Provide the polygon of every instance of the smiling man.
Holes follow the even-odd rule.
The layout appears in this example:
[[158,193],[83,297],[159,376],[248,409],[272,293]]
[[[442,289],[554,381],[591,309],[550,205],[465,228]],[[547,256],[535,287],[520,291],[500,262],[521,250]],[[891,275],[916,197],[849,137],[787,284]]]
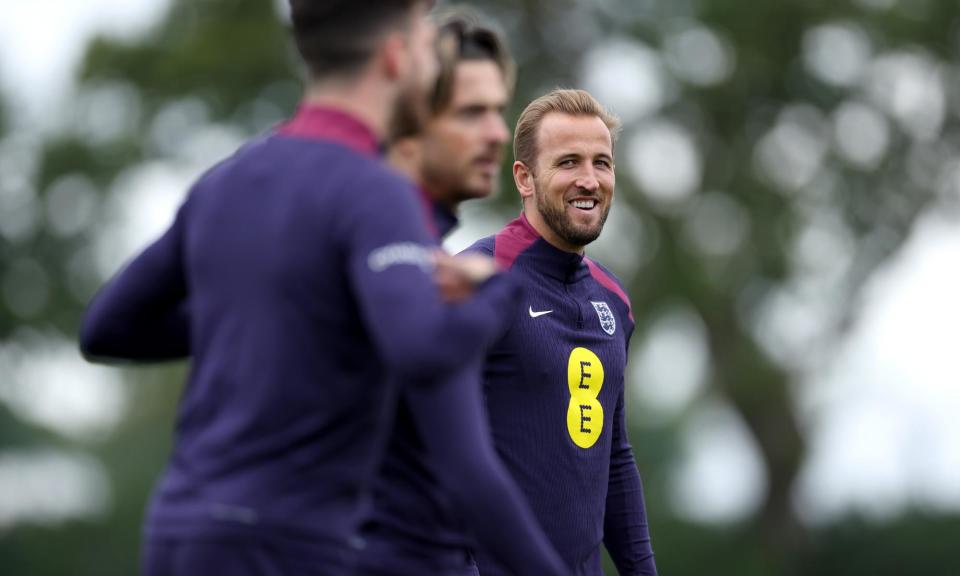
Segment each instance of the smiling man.
[[[523,201],[523,213],[497,234],[479,241],[467,250],[491,255],[526,286],[526,304],[502,337],[489,351],[484,372],[484,390],[496,449],[529,500],[541,525],[569,568],[577,575],[601,576],[601,542],[607,547],[621,575],[656,575],[646,516],[640,477],[627,436],[624,400],[624,376],[629,341],[634,325],[630,302],[620,282],[607,269],[584,255],[584,248],[600,235],[613,201],[615,180],[613,147],[620,123],[589,94],[579,90],[556,90],[530,103],[519,118],[514,141],[514,179]],[[477,556],[481,576],[504,575],[510,572],[480,549]]]

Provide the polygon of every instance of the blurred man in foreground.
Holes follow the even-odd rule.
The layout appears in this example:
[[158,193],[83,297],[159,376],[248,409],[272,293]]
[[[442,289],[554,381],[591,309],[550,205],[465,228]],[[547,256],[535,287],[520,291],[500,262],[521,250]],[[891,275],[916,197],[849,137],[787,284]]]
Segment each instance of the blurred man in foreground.
[[[480,375],[483,352],[478,350],[477,356],[451,377],[434,381],[409,382],[401,388],[397,418],[381,473],[374,491],[374,511],[364,531],[367,547],[360,561],[360,573],[369,576],[424,574],[443,576],[476,574],[476,565],[469,560],[468,550],[477,544],[506,565],[512,574],[538,576],[568,573],[535,520],[529,506],[495,454],[483,410]],[[431,96],[431,115],[422,130],[398,117],[389,153],[390,161],[421,186],[424,204],[439,236],[447,233],[455,224],[459,204],[466,199],[488,197],[496,188],[504,145],[510,137],[503,115],[513,85],[513,66],[502,38],[473,15],[462,10],[441,21],[438,30],[439,77]],[[437,468],[435,460],[457,464]]]
[[[584,255],[584,248],[599,236],[612,204],[615,183],[613,146],[620,122],[583,90],[556,90],[530,103],[520,117],[514,137],[514,180],[523,201],[523,213],[497,234],[477,241],[468,251],[491,255],[525,285],[523,306],[502,338],[490,350],[484,370],[484,386],[490,423],[498,452],[529,500],[537,517],[569,568],[577,575],[601,576],[601,542],[606,545],[621,575],[656,575],[640,480],[627,434],[624,400],[624,377],[629,339],[635,326],[630,303],[621,283],[604,267]],[[477,555],[481,576],[508,575],[510,571],[480,548]]]
[[444,304],[431,278],[434,239],[427,231],[420,206],[408,182],[381,164],[377,148],[397,110],[413,118],[425,116],[425,93],[435,82],[434,28],[425,18],[431,2],[419,0],[369,1],[361,10],[346,0],[290,0],[294,39],[309,70],[309,84],[297,115],[274,132],[252,142],[204,175],[193,187],[169,230],[110,281],[91,302],[81,328],[80,345],[87,357],[149,361],[192,356],[191,374],[178,409],[175,444],[169,465],[156,490],[146,521],[144,571],[149,576],[185,574],[344,574],[352,572],[358,546],[357,529],[395,410],[396,379],[448,374],[476,356],[502,326],[501,317],[517,293],[509,280],[495,275],[478,287],[473,298],[455,306]]

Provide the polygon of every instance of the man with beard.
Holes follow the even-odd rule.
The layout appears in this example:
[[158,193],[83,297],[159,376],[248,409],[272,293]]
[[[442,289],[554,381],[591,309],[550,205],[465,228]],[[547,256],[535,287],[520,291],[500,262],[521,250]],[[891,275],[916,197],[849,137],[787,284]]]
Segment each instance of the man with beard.
[[515,69],[503,36],[493,28],[485,24],[475,12],[461,7],[443,16],[439,24],[436,43],[439,66],[438,79],[429,96],[429,117],[423,125],[414,118],[398,116],[393,124],[388,161],[420,186],[429,214],[439,236],[446,236],[456,225],[459,205],[466,200],[487,198],[494,192],[500,172],[504,146],[511,137],[503,116],[509,102],[515,78]]
[[[476,358],[453,376],[431,381],[411,381],[401,387],[397,417],[381,472],[374,489],[374,509],[363,533],[367,546],[360,560],[359,574],[366,576],[403,576],[414,574],[453,576],[476,574],[476,567],[468,555],[474,541],[507,566],[511,574],[537,576],[568,574],[531,513],[530,508],[495,454],[483,410],[480,375],[483,352],[479,350]],[[464,199],[488,197],[495,190],[503,148],[510,135],[503,117],[512,87],[514,70],[502,38],[473,14],[460,9],[439,24],[437,45],[440,71],[431,99],[431,115],[422,130],[398,117],[389,154],[390,162],[421,185],[425,204],[438,234],[445,234],[455,225],[457,208]]]
[[[613,146],[620,123],[584,90],[557,90],[530,103],[521,115],[514,136],[514,180],[523,201],[523,212],[496,235],[480,240],[467,250],[491,255],[526,286],[522,309],[502,337],[489,350],[483,376],[490,424],[498,453],[526,495],[540,523],[570,569],[577,575],[601,576],[601,542],[607,547],[621,575],[651,575],[656,573],[648,530],[640,477],[627,436],[624,400],[624,376],[629,340],[634,324],[630,302],[620,282],[604,267],[584,255],[584,248],[599,236],[611,206],[615,184]],[[510,573],[483,549],[476,551],[481,576]]]
[[431,278],[433,243],[411,184],[381,163],[377,152],[395,107],[425,107],[425,91],[435,81],[434,27],[424,18],[431,3],[425,0],[369,1],[361,11],[345,0],[290,0],[294,38],[311,76],[302,104],[294,118],[266,136],[253,141],[204,175],[193,187],[170,228],[103,288],[86,310],[79,342],[87,357],[151,361],[192,356],[191,374],[179,405],[173,454],[151,502],[145,529],[144,573],[150,576],[218,573],[240,575],[335,575],[351,573],[360,542],[355,536],[395,408],[397,378],[448,373],[474,357],[492,338],[517,291],[508,278],[494,276],[478,287],[474,298],[454,306],[444,304]]

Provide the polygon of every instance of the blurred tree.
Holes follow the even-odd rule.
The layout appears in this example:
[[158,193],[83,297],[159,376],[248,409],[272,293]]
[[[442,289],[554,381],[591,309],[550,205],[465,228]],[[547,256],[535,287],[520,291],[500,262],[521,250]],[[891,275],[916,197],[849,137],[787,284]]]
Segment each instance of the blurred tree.
[[[38,264],[41,287],[33,276],[27,290],[45,289],[46,299],[27,312],[9,297],[0,299],[0,335],[5,340],[32,333],[73,341],[83,307],[106,274],[115,271],[114,253],[125,248],[103,245],[104,230],[119,226],[117,209],[137,192],[123,184],[136,168],[159,163],[177,170],[184,165],[182,145],[200,129],[217,125],[232,126],[245,137],[267,128],[293,110],[300,94],[288,37],[270,2],[231,0],[176,0],[157,27],[132,43],[101,37],[91,41],[79,71],[78,93],[62,130],[44,143],[34,170],[30,170],[27,198],[38,226],[13,242],[0,234],[0,286],[8,285],[10,265],[25,261]],[[122,423],[108,438],[89,441],[55,434],[23,422],[16,411],[0,411],[0,448],[21,450],[58,448],[91,454],[107,471],[110,495],[106,515],[100,519],[29,523],[0,534],[0,560],[5,574],[127,575],[137,571],[141,523],[147,498],[169,451],[174,406],[185,374],[183,365],[123,371],[130,383],[130,408]],[[65,230],[54,213],[58,195],[82,199],[81,206],[95,205],[95,212],[80,230]],[[0,371],[9,369],[0,346]],[[77,203],[67,203],[65,211],[78,210]],[[95,190],[95,200],[87,198],[86,190]],[[0,399],[7,383],[0,381]]]
[[[799,521],[795,506],[795,485],[806,454],[802,423],[797,418],[796,394],[806,375],[843,335],[858,309],[853,305],[866,281],[903,243],[920,213],[957,193],[934,175],[948,173],[956,159],[957,114],[939,111],[957,85],[944,86],[946,64],[957,57],[958,4],[951,2],[835,2],[796,0],[756,3],[725,0],[714,2],[546,1],[492,1],[484,3],[509,29],[521,63],[516,110],[538,94],[556,85],[584,86],[605,63],[615,72],[603,76],[620,90],[665,94],[648,110],[616,109],[628,120],[618,153],[620,208],[630,207],[656,235],[657,254],[633,277],[629,287],[637,315],[635,341],[641,340],[663,310],[680,303],[692,307],[703,321],[712,364],[707,395],[724,397],[742,418],[762,454],[767,490],[758,517],[745,528],[746,542],[756,541],[756,569],[732,562],[729,573],[795,573],[805,571],[816,543]],[[690,134],[702,162],[693,195],[666,199],[629,164],[644,161],[631,137],[660,122]],[[826,306],[822,328],[803,345],[783,346],[761,323],[778,298],[799,293]],[[704,223],[694,215],[705,206],[702,191],[719,192],[734,210],[707,212],[712,219],[745,213],[746,223],[714,221],[711,231],[742,227],[746,236],[729,252],[699,247],[690,241],[690,228]],[[649,448],[636,421],[632,437],[646,468],[648,503],[657,518],[660,499],[670,490],[662,473],[662,446]],[[715,84],[701,81],[692,75],[726,54],[734,64],[729,78]],[[632,46],[648,51],[662,75],[638,82],[647,60],[615,60]],[[837,276],[819,291],[807,290],[813,272],[835,268]],[[681,170],[664,151],[657,159],[659,171]],[[613,63],[589,57],[591,48],[606,44],[617,48],[603,53]],[[515,197],[508,193],[502,198],[508,214],[516,211]],[[810,250],[810,240],[819,232],[831,240]],[[661,556],[661,566],[667,574],[673,558]],[[654,520],[654,537],[667,539]],[[631,102],[639,107],[648,102],[638,95]],[[875,158],[864,158],[863,150],[877,150]]]
[[[923,573],[949,573],[950,552],[936,535],[960,533],[955,521],[919,516],[885,530],[853,524],[815,532],[799,523],[793,501],[794,486],[806,454],[794,397],[807,369],[843,335],[864,282],[900,246],[920,213],[955,192],[938,175],[948,172],[960,146],[954,87],[945,65],[957,57],[960,8],[951,0],[913,2],[780,0],[772,2],[672,0],[521,0],[476,1],[508,30],[520,67],[513,119],[528,101],[556,85],[581,86],[604,61],[590,58],[592,48],[615,44],[614,56],[638,47],[644,58],[617,69],[614,80],[638,90],[629,109],[615,109],[628,120],[618,151],[619,207],[637,215],[651,257],[624,269],[637,317],[634,350],[651,330],[660,312],[679,303],[692,308],[703,322],[711,360],[706,398],[724,398],[745,423],[762,455],[767,489],[758,517],[724,529],[705,528],[677,519],[667,503],[681,430],[692,409],[659,428],[633,422],[632,438],[642,465],[659,564],[663,574],[897,573],[876,560],[875,536],[882,539],[884,550],[906,563],[909,549],[932,543]],[[12,262],[37,262],[49,297],[36,313],[24,314],[0,298],[0,335],[5,339],[26,328],[73,336],[85,301],[102,278],[95,271],[97,242],[116,215],[107,208],[135,191],[122,185],[132,169],[150,163],[183,166],[191,138],[212,126],[228,126],[243,136],[253,135],[293,112],[299,93],[296,60],[272,2],[261,0],[174,0],[160,25],[132,43],[99,37],[88,46],[79,75],[79,98],[71,127],[45,144],[32,184],[42,206],[64,178],[79,175],[99,193],[96,216],[81,230],[70,234],[41,218],[36,233],[11,241],[0,235],[0,275],[7,279]],[[133,387],[132,411],[114,435],[101,443],[78,445],[104,461],[113,487],[113,506],[106,518],[62,527],[17,529],[0,538],[0,561],[9,573],[129,574],[135,570],[139,529],[145,498],[168,449],[173,407],[183,366],[125,372]],[[665,199],[638,169],[637,136],[663,124],[688,137],[694,148],[694,185],[686,193]],[[787,346],[761,322],[773,304],[795,294],[830,304],[824,326],[810,342]],[[4,445],[78,444],[31,428],[4,414],[0,422]],[[706,244],[691,241],[691,229],[739,228],[742,237],[722,251],[708,233]],[[719,54],[731,61],[729,74],[709,83],[690,74]],[[497,206],[505,220],[518,210],[507,169]],[[820,291],[806,292],[805,279],[828,263],[839,271]],[[652,60],[660,75],[638,89],[635,80]],[[811,230],[829,238],[828,248],[808,254]],[[667,158],[660,158],[663,172],[680,169]],[[121,103],[103,112],[96,103]],[[658,94],[653,105],[641,96]]]

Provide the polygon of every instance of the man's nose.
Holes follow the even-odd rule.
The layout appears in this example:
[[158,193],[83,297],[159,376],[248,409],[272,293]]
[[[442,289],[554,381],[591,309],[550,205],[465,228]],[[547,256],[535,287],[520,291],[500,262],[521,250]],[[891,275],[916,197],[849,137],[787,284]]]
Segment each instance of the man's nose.
[[578,176],[574,184],[579,188],[593,192],[599,191],[599,181],[592,166],[591,166],[584,169]]

